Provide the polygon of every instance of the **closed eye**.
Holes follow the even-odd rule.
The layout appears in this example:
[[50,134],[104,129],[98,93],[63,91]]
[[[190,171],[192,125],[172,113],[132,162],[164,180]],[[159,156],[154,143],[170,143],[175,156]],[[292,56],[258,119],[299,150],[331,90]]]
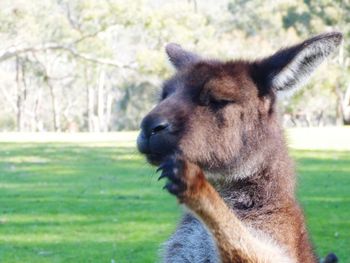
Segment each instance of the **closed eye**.
[[234,101],[232,100],[224,99],[220,99],[210,98],[209,102],[209,106],[210,106],[215,109],[221,109],[229,105],[234,103]]

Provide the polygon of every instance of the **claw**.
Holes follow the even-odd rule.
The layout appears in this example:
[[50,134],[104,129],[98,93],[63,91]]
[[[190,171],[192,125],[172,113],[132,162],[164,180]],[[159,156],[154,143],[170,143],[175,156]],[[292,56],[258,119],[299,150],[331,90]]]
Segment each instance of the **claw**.
[[163,178],[167,177],[165,173],[162,173],[158,178],[157,180],[159,181],[160,180]]
[[170,162],[165,162],[163,163],[157,168],[156,173],[164,169],[171,164],[168,163]]
[[164,164],[163,164],[156,169],[156,173],[157,173],[163,169],[164,168]]
[[176,157],[172,157],[170,158],[169,158],[158,167],[156,171],[157,172],[161,171],[161,175],[158,177],[158,181],[164,178],[167,178],[166,184],[164,185],[163,189],[165,189],[170,193],[177,196],[181,195],[182,192],[186,190],[185,182],[183,182],[181,176],[182,178],[183,161],[176,159]]

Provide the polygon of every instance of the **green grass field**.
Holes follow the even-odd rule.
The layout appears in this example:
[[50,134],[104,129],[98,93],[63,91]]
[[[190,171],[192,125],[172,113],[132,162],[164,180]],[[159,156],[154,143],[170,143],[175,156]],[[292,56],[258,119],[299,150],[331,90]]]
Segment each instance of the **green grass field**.
[[[161,189],[163,182],[157,182],[154,170],[137,153],[132,142],[121,141],[103,142],[56,143],[4,142],[0,143],[0,262],[104,262],[108,263],[125,262],[155,262],[160,244],[167,238],[174,228],[181,212],[174,199]],[[299,179],[299,197],[306,212],[308,223],[317,252],[322,256],[333,250],[339,257],[341,262],[350,262],[350,151],[313,150],[293,150],[292,154],[297,160]]]

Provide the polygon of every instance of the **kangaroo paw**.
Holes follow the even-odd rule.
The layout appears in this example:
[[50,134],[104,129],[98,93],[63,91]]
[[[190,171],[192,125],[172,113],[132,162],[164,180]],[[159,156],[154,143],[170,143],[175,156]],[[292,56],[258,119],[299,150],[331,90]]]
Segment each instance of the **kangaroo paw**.
[[164,187],[170,193],[174,195],[181,201],[185,200],[184,199],[193,197],[199,191],[205,180],[204,176],[200,168],[196,165],[180,158],[172,156],[160,165],[156,172],[161,171],[161,174],[158,180],[165,178],[168,179]]

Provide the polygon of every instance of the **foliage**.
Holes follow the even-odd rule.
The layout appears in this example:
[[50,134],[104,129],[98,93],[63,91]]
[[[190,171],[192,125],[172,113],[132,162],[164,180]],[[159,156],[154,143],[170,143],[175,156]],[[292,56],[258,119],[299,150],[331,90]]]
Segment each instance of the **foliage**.
[[[321,31],[325,31],[330,28],[336,28],[344,34],[345,41],[341,50],[340,55],[337,61],[333,61],[334,66],[329,70],[327,75],[335,76],[324,80],[326,83],[319,81],[323,85],[317,90],[326,90],[331,93],[330,95],[331,100],[324,100],[325,107],[320,107],[322,112],[331,107],[336,110],[336,115],[341,118],[346,125],[350,122],[350,98],[347,94],[350,92],[349,77],[349,59],[350,45],[347,40],[350,35],[350,26],[349,22],[350,6],[349,2],[340,0],[334,1],[323,0],[319,1],[314,1],[304,0],[302,1],[297,1],[287,9],[287,14],[283,17],[284,28],[294,28],[298,34],[306,38],[310,33],[315,34]],[[333,105],[327,105],[330,101]]]
[[[0,105],[0,130],[39,131],[107,131],[123,129],[136,129],[141,117],[156,100],[155,91],[159,89],[162,80],[173,72],[162,49],[167,42],[177,42],[190,49],[196,50],[205,56],[226,59],[245,57],[255,59],[269,54],[275,50],[320,32],[337,29],[342,31],[346,37],[350,36],[350,4],[346,1],[316,1],[300,0],[296,1],[226,0],[201,2],[194,0],[179,1],[141,0],[132,1],[110,0],[96,1],[66,0],[32,1],[17,0],[0,2]],[[346,118],[346,112],[350,107],[346,90],[350,90],[349,67],[350,42],[345,41],[340,54],[318,73],[302,95],[284,102],[291,125],[303,125],[305,118],[308,125],[329,125]],[[304,106],[312,103],[315,98],[318,102],[309,108]]]
[[[134,142],[127,143],[123,142],[75,143],[1,143],[0,164],[0,208],[0,262],[6,263],[25,262],[155,262],[160,244],[168,237],[173,230],[180,215],[180,209],[173,197],[161,190],[161,185],[156,182],[155,170],[147,165],[131,146]],[[299,196],[306,211],[307,219],[318,254],[323,256],[331,251],[335,252],[343,263],[350,260],[348,252],[350,229],[349,199],[348,194],[350,152],[324,151],[294,151],[299,168]]]

